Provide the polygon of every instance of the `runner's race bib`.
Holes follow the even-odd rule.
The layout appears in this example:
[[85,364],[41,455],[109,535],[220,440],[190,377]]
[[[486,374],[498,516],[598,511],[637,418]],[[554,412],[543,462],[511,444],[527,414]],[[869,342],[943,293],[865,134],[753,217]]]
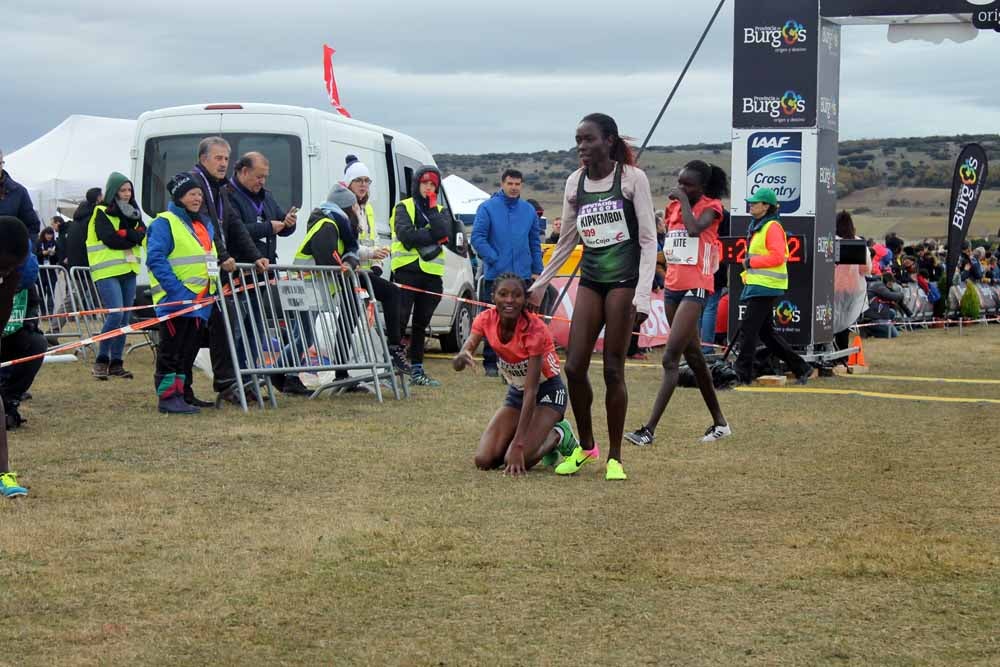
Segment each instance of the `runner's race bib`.
[[668,264],[687,265],[696,265],[699,257],[699,238],[688,236],[686,230],[669,231],[664,241],[663,254]]
[[213,279],[218,278],[220,274],[219,266],[217,257],[213,255],[206,255],[206,261],[208,276]]
[[585,246],[592,248],[603,248],[629,241],[631,237],[628,228],[625,214],[624,201],[620,199],[609,199],[582,205],[578,211],[577,224],[580,236]]
[[528,368],[528,359],[514,364],[505,361],[501,358],[498,358],[498,369],[503,377],[509,385],[523,392]]

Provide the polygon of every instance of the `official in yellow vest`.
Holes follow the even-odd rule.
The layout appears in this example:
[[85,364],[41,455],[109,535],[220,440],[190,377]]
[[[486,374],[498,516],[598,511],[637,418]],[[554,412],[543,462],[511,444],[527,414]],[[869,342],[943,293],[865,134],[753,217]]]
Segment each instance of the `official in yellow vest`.
[[423,366],[426,329],[441,298],[445,268],[444,246],[449,244],[452,226],[449,214],[438,201],[441,185],[441,174],[434,166],[421,166],[414,175],[411,186],[412,197],[401,201],[395,207],[389,222],[392,234],[391,257],[392,280],[397,283],[413,289],[402,289],[400,323],[404,330],[412,312],[409,358],[411,366],[411,383],[420,386],[440,386],[439,382],[426,375]]
[[[799,384],[806,384],[813,368],[790,347],[786,340],[774,330],[773,317],[775,304],[788,288],[787,249],[786,235],[778,216],[779,205],[775,192],[768,188],[760,188],[745,201],[749,204],[752,218],[748,231],[748,246],[741,277],[744,284],[740,297],[740,310],[744,312],[739,325],[742,337],[740,351],[734,368],[742,383],[750,384],[754,380],[753,363],[758,341],[763,342],[770,352],[782,359],[796,376]],[[801,326],[810,326],[808,315]]]
[[[219,272],[218,255],[213,240],[215,231],[212,222],[200,213],[204,197],[201,185],[187,172],[175,176],[167,186],[171,199],[167,210],[149,224],[146,245],[146,265],[149,270],[152,297],[157,316],[168,315],[191,306],[182,302],[208,298],[215,294]],[[196,398],[191,387],[193,365],[214,304],[204,306],[159,324],[159,343],[154,380],[159,400],[159,410],[164,413],[187,414],[199,412],[199,406],[212,405]]]
[[[133,306],[135,301],[136,277],[140,269],[141,249],[145,236],[145,227],[142,222],[132,183],[122,173],[114,172],[108,177],[103,201],[95,207],[87,225],[86,248],[91,275],[104,308],[113,309]],[[126,337],[121,335],[100,342],[92,374],[98,380],[106,380],[110,377],[131,379],[134,375],[123,367],[123,356]],[[106,315],[102,333],[116,330],[128,324],[130,317],[128,312],[111,312]]]

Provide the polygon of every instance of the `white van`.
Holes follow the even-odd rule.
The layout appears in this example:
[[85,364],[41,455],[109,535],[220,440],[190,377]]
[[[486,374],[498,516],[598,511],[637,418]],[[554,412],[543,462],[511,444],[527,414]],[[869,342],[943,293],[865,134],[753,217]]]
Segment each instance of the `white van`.
[[[343,179],[346,155],[354,154],[369,167],[373,180],[371,199],[376,214],[378,234],[385,246],[390,244],[389,215],[397,202],[410,196],[412,175],[422,164],[434,165],[432,153],[421,143],[405,134],[319,110],[275,104],[246,103],[180,106],[145,112],[138,118],[135,143],[132,152],[132,178],[142,210],[150,219],[167,207],[166,183],[177,173],[190,170],[197,161],[197,144],[206,136],[221,135],[232,145],[231,165],[243,153],[259,150],[271,163],[267,186],[282,207],[298,206],[300,223],[291,237],[277,239],[278,263],[289,265],[306,232],[305,220],[314,207],[323,201],[334,183]],[[475,299],[475,283],[463,224],[456,219],[451,244],[445,251],[444,293]],[[475,313],[472,306],[444,297],[432,318],[430,334],[438,336],[445,351],[457,351],[471,332],[471,323]],[[439,201],[448,206],[446,191]]]

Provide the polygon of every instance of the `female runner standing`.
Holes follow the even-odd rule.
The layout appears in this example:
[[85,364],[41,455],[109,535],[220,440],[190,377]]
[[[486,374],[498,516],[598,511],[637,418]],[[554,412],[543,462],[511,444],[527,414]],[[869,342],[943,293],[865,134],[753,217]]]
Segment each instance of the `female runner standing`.
[[656,427],[678,383],[679,360],[683,355],[692,371],[713,420],[701,442],[711,442],[732,434],[721,410],[710,372],[701,349],[700,336],[700,319],[707,297],[714,291],[714,274],[719,264],[718,228],[723,216],[722,197],[728,193],[727,176],[721,168],[697,160],[688,163],[678,176],[678,186],[670,192],[665,214],[667,227],[664,252],[667,262],[663,306],[671,329],[662,360],[664,372],[661,384],[649,421],[639,429],[625,436],[631,442],[642,447],[652,444]]
[[606,480],[627,480],[621,461],[621,443],[628,400],[624,377],[624,362],[632,328],[644,321],[649,312],[649,292],[656,261],[656,235],[652,201],[647,175],[636,167],[634,153],[620,135],[612,117],[597,113],[586,116],[576,128],[576,146],[583,166],[568,177],[564,197],[561,236],[549,264],[530,289],[530,303],[538,307],[548,284],[578,243],[582,241],[581,276],[570,329],[566,368],[569,396],[580,435],[580,444],[556,469],[556,474],[574,475],[584,464],[599,458],[599,448],[594,439],[591,411],[593,392],[587,377],[592,355],[602,327],[604,331],[603,357],[609,444]]

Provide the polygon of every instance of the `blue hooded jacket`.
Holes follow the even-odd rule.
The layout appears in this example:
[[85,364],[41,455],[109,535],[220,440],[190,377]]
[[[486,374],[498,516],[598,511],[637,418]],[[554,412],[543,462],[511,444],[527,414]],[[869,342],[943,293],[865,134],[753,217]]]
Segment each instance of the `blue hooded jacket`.
[[484,276],[485,280],[492,280],[502,273],[511,272],[526,280],[542,272],[541,225],[533,206],[518,198],[507,197],[501,190],[479,206],[474,221],[471,242],[485,269]]
[[[169,221],[161,217],[156,217],[147,228],[146,266],[166,293],[164,302],[170,302],[195,299],[198,295],[187,289],[175,275],[168,258],[174,247],[174,243]],[[194,233],[190,214],[182,207],[170,202],[167,210],[178,216]],[[182,317],[200,318],[206,321],[209,319],[213,305],[209,304],[184,315]],[[190,306],[156,306],[155,313],[161,316]],[[205,227],[210,238],[214,238],[214,228],[211,220],[201,220]]]

